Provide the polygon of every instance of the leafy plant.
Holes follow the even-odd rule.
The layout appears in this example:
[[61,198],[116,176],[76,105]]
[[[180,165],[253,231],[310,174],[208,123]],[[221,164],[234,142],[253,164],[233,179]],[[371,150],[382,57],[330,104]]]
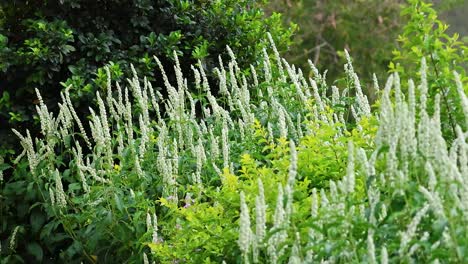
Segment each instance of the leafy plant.
[[[467,197],[468,189],[467,144],[468,102],[465,79],[457,72],[442,71],[440,80],[447,80],[447,87],[455,87],[460,105],[443,110],[444,89],[432,89],[425,56],[421,56],[417,73],[411,64],[407,70],[396,64],[383,89],[379,89],[378,81],[372,86],[380,97],[376,106],[371,106],[363,91],[371,87],[362,86],[347,52],[344,77],[334,86],[328,86],[325,76],[311,63],[312,78],[307,79],[303,72],[280,57],[273,38],[269,36],[270,50],[262,50],[263,59],[248,70],[242,70],[232,49],[227,49],[228,60],[221,59],[212,74],[217,78],[216,86],[209,82],[209,74],[202,63],[192,66],[193,82],[184,79],[182,63],[174,50],[174,76],[169,77],[163,64],[156,56],[151,63],[157,66],[168,96],[163,96],[148,78],[138,78],[136,70],[125,86],[117,85],[123,67],[117,61],[98,71],[95,78],[100,87],[95,96],[96,106],[89,109],[90,117],[85,121],[72,102],[69,85],[61,94],[58,113],[51,112],[37,89],[37,112],[41,135],[37,138],[29,132],[14,131],[24,150],[11,165],[0,159],[0,214],[2,221],[0,239],[2,263],[47,262],[53,263],[176,262],[201,263],[310,263],[319,262],[372,263],[382,262],[463,263],[468,261]],[[454,135],[445,133],[444,111],[456,114]],[[2,173],[12,166],[14,170],[13,176],[4,178]],[[181,8],[188,8],[187,4],[179,3]]]
[[[448,26],[438,19],[436,11],[430,6],[432,5],[419,0],[409,1],[409,6],[402,11],[402,15],[408,17],[408,23],[404,28],[403,34],[398,39],[401,47],[394,51],[394,62],[390,63],[390,68],[391,72],[398,72],[406,77],[410,71],[414,71],[417,66],[427,67],[426,75],[420,77],[421,80],[428,83],[428,98],[430,111],[433,111],[433,106],[438,104],[434,102],[436,94],[440,94],[441,106],[442,130],[443,128],[444,136],[450,143],[456,136],[456,125],[458,124],[465,128],[463,111],[459,95],[451,72],[456,71],[460,74],[462,81],[467,81],[465,71],[468,61],[465,55],[468,49],[466,45],[458,39],[458,33],[451,36],[445,34]],[[424,57],[424,65],[419,65]]]
[[[458,125],[456,143],[450,147],[442,136],[440,112],[436,111],[432,116],[428,115],[425,97],[428,89],[424,83],[416,87],[410,79],[408,93],[404,95],[401,91],[399,75],[393,74],[389,79],[383,93],[379,112],[380,122],[375,142],[375,149],[370,153],[360,148],[354,150],[353,144],[349,144],[347,171],[343,179],[329,182],[329,191],[313,189],[310,198],[305,198],[309,192],[302,189],[303,182],[297,180],[297,156],[292,155],[288,173],[279,173],[288,181],[280,186],[276,203],[256,203],[254,208],[241,192],[239,244],[244,263],[286,263],[308,263],[328,261],[337,262],[375,263],[404,262],[431,262],[457,263],[467,261],[466,216],[464,201],[466,187],[466,136]],[[460,97],[467,100],[460,77],[456,72],[454,74]],[[262,216],[275,206],[274,217],[265,225]],[[264,194],[260,192],[256,196],[257,202]],[[415,96],[417,91],[421,96],[418,100]]]
[[[239,63],[244,67],[255,63],[262,55],[262,49],[267,46],[263,40],[268,32],[273,33],[276,43],[281,50],[286,50],[291,43],[290,39],[295,27],[283,25],[279,14],[265,15],[260,2],[251,0],[239,1],[177,1],[173,0],[159,1],[138,0],[126,1],[96,1],[92,2],[81,0],[41,1],[22,1],[1,2],[0,7],[2,18],[0,25],[0,85],[2,89],[0,96],[6,100],[0,100],[0,119],[2,139],[12,138],[11,128],[28,128],[36,136],[33,114],[37,101],[33,100],[35,88],[40,88],[44,101],[51,106],[57,105],[62,91],[72,84],[70,95],[79,115],[89,115],[88,107],[96,91],[102,89],[106,82],[105,66],[110,67],[112,81],[124,80],[133,76],[131,65],[142,75],[152,81],[156,81],[155,87],[161,87],[162,94],[166,95],[163,82],[155,77],[155,63],[152,59],[153,55],[161,56],[163,65],[167,68],[172,67],[174,56],[173,50],[183,60],[182,67],[190,76],[190,65],[200,60],[209,74],[218,62],[218,57],[228,44],[236,52]],[[210,76],[210,83],[215,79]]]
[[[176,56],[175,66],[177,85],[172,86],[159,59],[155,59],[169,94],[168,101],[145,78],[143,82],[135,75],[128,87],[112,86],[111,68],[106,68],[107,81],[103,96],[96,94],[98,109],[92,110],[88,126],[84,125],[72,103],[69,88],[62,93],[58,116],[51,113],[37,90],[38,112],[42,138],[33,140],[28,131],[25,136],[14,130],[25,150],[17,159],[14,177],[5,182],[2,209],[8,216],[2,234],[3,243],[16,240],[15,228],[20,225],[21,235],[26,244],[15,244],[2,253],[11,259],[31,259],[42,260],[51,258],[56,262],[85,260],[89,262],[140,261],[144,255],[155,251],[153,259],[157,261],[182,260],[189,258],[187,248],[196,252],[201,246],[207,251],[189,259],[195,261],[213,261],[229,258],[235,259],[240,251],[229,246],[236,238],[237,207],[229,206],[242,185],[252,189],[257,184],[252,175],[254,160],[245,153],[250,152],[263,163],[264,173],[273,175],[286,170],[287,137],[299,142],[304,135],[313,134],[315,129],[331,129],[345,137],[362,135],[365,143],[372,138],[358,132],[347,132],[345,125],[333,125],[340,117],[332,111],[331,100],[321,98],[318,92],[317,80],[306,81],[301,73],[296,73],[289,64],[275,56],[276,63],[272,65],[266,51],[261,75],[252,67],[253,84],[249,84],[229,48],[230,59],[226,70],[222,64],[215,71],[219,79],[219,87],[211,90],[203,66],[193,67],[195,90],[200,90],[199,94],[192,94],[183,78],[181,66]],[[344,101],[343,108],[353,107],[355,120],[364,122],[369,107],[365,100],[348,101],[338,93],[333,100]],[[308,188],[310,182],[316,178],[324,179],[326,172],[308,169],[303,188]],[[193,228],[195,236],[186,237],[187,232],[179,233],[170,226],[178,224],[183,228]],[[258,91],[259,106],[250,101],[250,91]],[[196,104],[201,104],[203,119],[197,118]],[[308,127],[307,124],[328,123],[330,127]],[[352,88],[358,94],[362,94],[356,78]],[[304,140],[304,152],[307,157],[307,144],[314,148],[314,144]],[[21,207],[14,208],[22,196],[27,196]],[[219,89],[221,96],[217,100],[211,92]],[[38,215],[29,224],[30,210]],[[284,89],[271,90],[271,85],[282,85]],[[327,141],[328,131],[321,137],[321,141]],[[273,176],[272,181],[264,183],[277,185]],[[273,54],[279,53],[273,45]],[[172,238],[181,238],[178,243]],[[30,247],[35,251],[24,251]]]

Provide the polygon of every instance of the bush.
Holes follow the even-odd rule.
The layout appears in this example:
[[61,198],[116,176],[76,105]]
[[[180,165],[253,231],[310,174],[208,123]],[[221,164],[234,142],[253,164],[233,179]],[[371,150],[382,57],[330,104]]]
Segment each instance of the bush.
[[[304,190],[311,186],[325,187],[327,178],[339,179],[346,159],[346,141],[352,138],[362,142],[359,146],[369,147],[372,136],[368,134],[370,127],[362,125],[370,114],[370,109],[356,80],[348,88],[360,95],[359,100],[353,101],[339,94],[337,87],[332,99],[319,96],[328,87],[320,78],[307,82],[302,75],[276,57],[273,65],[265,51],[262,74],[254,74],[249,82],[234,59],[234,55],[230,49],[231,59],[226,72],[221,65],[215,71],[219,77],[220,98],[215,100],[203,67],[194,67],[196,89],[201,93],[192,94],[183,78],[180,63],[176,60],[177,87],[170,84],[161,63],[156,58],[170,97],[165,101],[147,79],[142,83],[136,75],[130,82],[128,88],[112,87],[110,80],[103,97],[97,92],[98,109],[91,111],[90,134],[72,106],[68,88],[63,94],[58,115],[50,113],[38,91],[38,111],[43,139],[33,139],[28,131],[25,136],[15,131],[25,149],[27,160],[17,163],[14,176],[3,188],[4,198],[2,206],[7,224],[2,231],[3,242],[8,262],[16,259],[31,260],[108,262],[141,261],[144,252],[149,254],[151,247],[155,252],[154,260],[163,262],[177,259],[183,261],[216,261],[237,259],[239,250],[232,251],[231,242],[237,240],[236,225],[239,185],[234,173],[242,172],[245,179],[251,178],[255,165],[248,163],[256,156],[263,174],[271,175],[271,184],[276,185],[277,178],[287,167],[287,138],[300,142],[301,164],[299,168],[304,178]],[[330,167],[309,167],[308,162],[320,163],[319,157],[326,159],[334,151],[337,163]],[[316,149],[318,144],[332,144],[327,137],[336,133],[336,140],[330,148]],[[177,233],[173,225],[196,230],[187,238],[187,232]],[[352,106],[354,120],[345,124],[345,112]],[[196,117],[196,100],[201,101],[203,118]],[[223,223],[227,226],[205,231],[206,221],[210,221],[213,228]],[[203,246],[206,251],[195,255],[189,255]],[[221,232],[222,239],[212,238],[213,232]],[[259,98],[260,104],[252,104],[250,96]],[[256,185],[256,181],[243,184],[251,188]],[[212,208],[214,200],[220,202],[218,209]],[[20,197],[24,198],[21,207],[16,207]],[[166,241],[162,249],[157,248],[160,241]],[[30,242],[15,244],[18,240]],[[355,77],[353,72],[349,70],[348,75]],[[270,182],[265,181],[265,186],[270,187]],[[206,238],[216,244],[206,243]]]
[[131,63],[139,73],[152,81],[156,80],[155,87],[164,87],[163,82],[155,79],[155,63],[152,58],[154,54],[165,59],[161,62],[168,68],[173,64],[173,50],[181,58],[184,71],[189,73],[191,64],[200,60],[205,69],[211,69],[218,63],[218,57],[228,44],[236,52],[239,64],[245,67],[256,62],[265,46],[266,31],[272,33],[279,48],[284,51],[289,45],[294,25],[289,29],[282,25],[279,13],[267,17],[263,12],[261,3],[252,0],[238,1],[187,1],[111,0],[102,1],[63,0],[59,1],[5,1],[0,4],[0,12],[3,16],[0,22],[0,86],[4,88],[0,96],[0,134],[7,142],[10,137],[10,128],[32,128],[34,107],[39,103],[35,98],[34,89],[40,87],[43,99],[55,112],[60,92],[71,84],[70,96],[78,112],[88,116],[87,108],[96,91],[105,91],[107,75],[104,66],[109,67],[112,81],[122,81],[132,76]]
[[[248,73],[237,64],[234,53],[228,48],[229,61],[226,68],[222,63],[213,71],[218,78],[218,87],[210,85],[203,65],[193,66],[195,92],[191,92],[182,72],[181,64],[175,54],[175,82],[170,81],[159,59],[154,58],[169,95],[167,100],[149,82],[134,75],[127,87],[113,86],[109,71],[105,92],[96,94],[97,107],[90,109],[89,130],[76,112],[67,89],[62,93],[58,115],[51,113],[37,90],[39,118],[42,138],[33,138],[28,130],[25,134],[15,131],[25,149],[14,163],[14,177],[3,184],[0,208],[3,222],[0,239],[2,263],[41,262],[86,262],[201,263],[313,263],[318,262],[363,263],[415,262],[430,263],[464,263],[468,261],[467,197],[468,189],[467,143],[468,103],[466,80],[457,72],[441,71],[440,79],[452,80],[460,101],[460,108],[448,107],[448,111],[461,118],[455,120],[455,136],[445,133],[442,106],[443,90],[432,90],[426,59],[423,55],[417,73],[408,59],[409,72],[397,65],[381,91],[376,80],[373,88],[380,90],[378,104],[371,109],[347,51],[343,87],[330,86],[312,63],[313,78],[307,80],[301,70],[281,59],[273,44],[271,58],[265,50],[260,72],[253,65]],[[414,5],[430,8],[415,0]],[[1,164],[0,172],[11,166]],[[220,92],[218,97],[213,96],[213,90]],[[201,109],[197,117],[197,102]],[[421,11],[416,18],[425,17]]]
[[[425,262],[462,263],[468,260],[467,249],[468,245],[466,224],[467,214],[465,202],[468,183],[466,179],[466,135],[458,126],[456,140],[451,148],[443,138],[438,110],[431,116],[426,112],[427,106],[424,99],[429,88],[423,83],[416,89],[411,79],[408,84],[408,93],[404,95],[401,91],[399,76],[395,74],[389,78],[381,100],[380,121],[375,142],[375,150],[369,153],[359,148],[355,151],[351,143],[348,154],[348,169],[344,178],[335,182],[331,180],[329,191],[313,190],[310,200],[305,198],[308,191],[303,189],[302,182],[296,180],[300,173],[296,171],[299,154],[291,155],[288,180],[280,185],[279,190],[286,189],[284,193],[279,191],[276,203],[252,203],[253,199],[264,201],[262,189],[241,193],[239,244],[245,263],[251,262],[258,263],[311,263],[327,261],[342,263],[376,263]],[[467,100],[458,73],[453,73],[463,101]],[[254,173],[252,181],[263,176]],[[287,178],[287,173],[282,173],[281,179]],[[391,90],[395,93],[391,101]],[[256,216],[250,218],[249,211]],[[416,92],[420,94],[419,98],[415,97]],[[421,74],[425,74],[423,67]]]

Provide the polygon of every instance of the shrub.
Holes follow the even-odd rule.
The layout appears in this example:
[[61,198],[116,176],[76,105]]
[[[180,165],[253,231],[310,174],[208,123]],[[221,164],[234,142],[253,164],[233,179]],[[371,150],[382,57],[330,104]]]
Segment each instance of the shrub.
[[[88,131],[73,107],[68,89],[63,93],[58,116],[50,113],[38,91],[38,111],[43,139],[33,139],[29,132],[24,135],[14,131],[21,140],[28,163],[18,162],[14,177],[3,186],[5,196],[2,205],[7,223],[2,232],[3,245],[12,244],[1,254],[8,255],[7,261],[34,259],[40,261],[47,258],[57,262],[86,260],[90,262],[141,261],[143,253],[150,254],[150,247],[155,251],[154,260],[206,261],[236,260],[239,249],[232,249],[231,242],[236,240],[238,195],[241,185],[236,174],[241,172],[239,179],[245,178],[245,186],[252,189],[256,181],[248,182],[254,172],[253,157],[257,157],[262,173],[270,175],[273,186],[287,167],[287,138],[300,143],[301,163],[299,170],[304,177],[304,191],[318,178],[317,185],[322,186],[328,177],[337,179],[343,169],[346,141],[350,138],[360,138],[363,147],[371,146],[370,126],[363,126],[371,112],[350,64],[348,73],[356,81],[347,88],[358,93],[358,100],[353,101],[335,91],[332,99],[319,96],[328,86],[319,75],[315,80],[306,81],[301,72],[275,56],[273,65],[265,50],[263,74],[254,74],[249,83],[237,64],[232,51],[228,49],[231,59],[225,71],[221,64],[215,71],[219,77],[220,99],[213,96],[203,67],[193,67],[197,94],[191,94],[177,59],[175,67],[177,86],[170,83],[160,62],[156,59],[170,97],[165,101],[146,78],[142,83],[136,75],[125,88],[113,87],[109,77],[104,97],[97,93],[98,109],[91,111]],[[334,144],[329,148],[324,148],[323,153],[335,152],[338,164],[329,168],[311,168],[307,166],[311,153],[320,157],[322,150],[315,148],[320,144]],[[353,108],[354,121],[345,124],[345,109]],[[198,230],[188,237],[186,231],[179,234],[173,225]],[[202,106],[203,119],[196,117],[196,99]],[[255,104],[250,101],[250,91],[255,91],[261,103]],[[208,220],[213,228],[223,223],[227,226],[205,230]],[[202,247],[203,252],[192,256],[188,254]],[[336,142],[331,142],[327,137],[336,133]],[[15,207],[20,197],[24,199],[21,207]],[[213,232],[220,232],[221,238],[213,237]],[[30,242],[15,244],[16,239]],[[212,209],[214,201],[220,204]],[[271,183],[265,180],[265,187]],[[207,239],[215,244],[205,243]]]
[[[262,9],[262,4],[252,0],[238,1],[176,1],[122,0],[102,1],[63,0],[59,1],[3,1],[0,7],[2,18],[0,22],[0,85],[3,89],[0,95],[0,123],[2,139],[6,141],[11,137],[10,128],[29,128],[36,137],[38,131],[32,130],[34,108],[36,104],[34,89],[40,87],[43,99],[55,112],[60,92],[71,84],[70,97],[78,112],[88,116],[88,106],[96,91],[105,91],[107,75],[104,68],[108,66],[113,81],[122,81],[132,76],[130,64],[143,76],[155,82],[155,63],[152,59],[153,55],[161,56],[164,67],[172,67],[174,50],[183,62],[181,67],[189,74],[190,70],[189,66],[199,60],[209,74],[218,61],[218,56],[228,44],[236,52],[239,63],[245,68],[254,63],[262,56],[262,50],[266,44],[263,40],[268,32],[272,33],[279,48],[284,51],[289,44],[294,25],[288,28],[283,25],[279,13],[266,17]],[[164,87],[163,83],[156,79],[155,88]]]
[[[16,171],[30,176],[28,196],[36,198],[32,208],[38,210],[30,225],[7,224],[10,236],[2,241],[6,261],[20,260],[23,256],[14,252],[30,252],[22,255],[40,261],[44,255],[58,256],[56,261],[87,259],[91,262],[129,261],[188,262],[298,263],[323,261],[384,263],[408,261],[461,263],[467,261],[466,196],[466,133],[457,125],[457,137],[450,146],[443,137],[439,105],[434,106],[434,114],[428,115],[428,87],[424,78],[417,87],[410,79],[404,90],[397,72],[390,76],[381,95],[379,112],[372,114],[350,64],[346,66],[348,75],[354,76],[352,89],[356,91],[356,100],[348,106],[354,114],[354,125],[341,121],[343,112],[334,109],[333,98],[327,99],[319,95],[315,79],[308,83],[285,62],[271,66],[266,56],[264,74],[253,80],[254,86],[271,96],[260,96],[264,102],[257,106],[249,102],[248,86],[234,60],[229,63],[232,72],[226,75],[220,70],[220,82],[226,105],[212,96],[202,68],[195,69],[197,81],[207,102],[203,111],[206,116],[199,124],[195,121],[194,106],[177,63],[176,70],[179,82],[176,88],[167,83],[171,96],[164,104],[169,119],[158,118],[156,93],[148,81],[141,84],[136,76],[126,89],[117,88],[115,98],[109,83],[107,96],[103,100],[98,93],[99,111],[92,111],[91,136],[73,132],[73,128],[80,129],[66,90],[58,117],[53,116],[41,102],[38,109],[45,138],[33,141],[28,132],[25,137],[17,132],[25,149],[29,164]],[[338,151],[338,157],[346,158],[346,171],[341,170],[343,161],[337,158],[324,172],[320,166],[309,168],[300,167],[313,150],[324,160],[328,151],[309,140],[314,137]],[[18,174],[17,182],[8,182],[6,190],[21,193],[23,182]],[[453,73],[462,102],[468,101],[459,74]],[[27,239],[28,245],[16,244],[17,240],[39,233],[43,240]],[[270,85],[293,82],[289,89],[273,90]],[[93,151],[84,157],[80,142],[87,148],[89,143]],[[139,125],[132,129],[133,115],[138,115]],[[373,129],[372,120],[378,120],[378,130]],[[426,76],[423,59],[420,75]],[[258,121],[266,111],[266,122]],[[132,105],[129,89],[135,101]],[[259,160],[252,157],[261,153]]]
[[[249,76],[236,62],[234,53],[228,48],[229,61],[225,68],[222,60],[214,72],[218,79],[219,97],[214,96],[203,65],[193,66],[194,88],[192,93],[175,53],[175,83],[170,81],[161,62],[154,58],[169,95],[166,100],[147,78],[141,79],[135,74],[126,88],[112,82],[109,70],[104,94],[96,92],[97,108],[90,108],[89,129],[84,126],[71,101],[68,88],[62,93],[57,116],[50,112],[39,92],[37,109],[43,137],[33,139],[29,131],[24,134],[14,130],[25,150],[14,163],[15,175],[2,186],[1,209],[3,224],[0,239],[2,263],[34,262],[133,262],[246,263],[383,262],[464,263],[468,261],[467,147],[468,99],[465,92],[467,82],[456,72],[442,71],[444,81],[452,78],[460,101],[460,119],[455,120],[455,137],[443,131],[442,90],[431,91],[426,57],[421,57],[419,72],[408,73],[400,67],[388,79],[373,112],[348,55],[345,67],[345,87],[330,87],[312,63],[313,78],[306,80],[301,70],[281,59],[273,44],[271,57],[265,49],[260,72],[253,65]],[[410,76],[418,77],[417,86]],[[0,165],[0,172],[10,166]],[[202,109],[197,117],[197,104]],[[459,111],[454,106],[448,111]]]
[[[416,88],[410,79],[408,93],[404,95],[401,91],[399,76],[395,74],[389,78],[382,96],[379,117],[380,122],[375,142],[375,150],[370,153],[362,149],[354,149],[350,143],[347,174],[342,180],[330,181],[330,191],[313,190],[310,200],[304,199],[301,181],[294,185],[291,179],[279,186],[289,191],[278,193],[277,202],[260,205],[247,202],[263,196],[262,191],[247,192],[240,208],[241,216],[239,242],[245,262],[264,263],[311,263],[327,261],[336,262],[376,263],[403,262],[433,262],[458,263],[467,261],[467,237],[465,200],[467,185],[465,168],[467,151],[466,144],[466,134],[457,126],[457,139],[450,148],[444,139],[441,129],[440,111],[436,110],[433,116],[427,115],[425,98],[428,88],[424,82]],[[264,225],[264,219],[257,217],[265,214],[265,207],[267,211],[275,207],[274,216]],[[462,99],[467,100],[458,73],[453,73]],[[289,179],[296,173],[297,157],[291,156]],[[251,231],[260,224],[263,228]],[[256,216],[249,218],[249,211]],[[420,93],[420,98],[415,97],[416,92]],[[357,181],[363,183],[358,189]],[[395,95],[391,102],[391,92]],[[257,260],[262,255],[265,259]],[[421,74],[425,75],[423,67]]]

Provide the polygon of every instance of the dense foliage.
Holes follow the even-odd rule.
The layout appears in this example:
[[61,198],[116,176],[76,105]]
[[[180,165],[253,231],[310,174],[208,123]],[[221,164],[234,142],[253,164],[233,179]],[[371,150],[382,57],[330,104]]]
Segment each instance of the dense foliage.
[[[287,168],[287,138],[292,138],[303,145],[299,170],[303,172],[305,196],[309,187],[326,187],[328,179],[339,179],[346,169],[346,142],[351,139],[367,150],[372,144],[372,130],[369,107],[349,63],[348,77],[353,80],[348,88],[359,95],[356,101],[347,101],[335,86],[333,99],[321,98],[327,87],[321,76],[307,83],[302,75],[278,57],[273,59],[279,64],[272,64],[265,50],[263,73],[255,76],[250,86],[234,58],[234,54],[229,49],[231,56],[227,72],[221,66],[215,70],[219,77],[221,98],[217,100],[212,94],[203,67],[193,68],[198,94],[191,94],[177,60],[175,68],[177,86],[171,85],[160,62],[156,59],[169,93],[169,100],[165,101],[159,92],[154,90],[149,81],[140,82],[136,75],[130,82],[128,88],[113,87],[109,76],[104,98],[97,94],[98,110],[91,110],[90,133],[86,131],[71,102],[68,89],[63,93],[58,116],[51,114],[38,92],[38,111],[43,139],[33,140],[29,132],[24,136],[14,130],[22,140],[31,173],[24,179],[24,172],[17,167],[14,184],[7,184],[4,191],[10,197],[4,204],[14,220],[21,213],[14,198],[23,198],[24,207],[32,206],[37,215],[31,219],[31,230],[21,229],[14,235],[27,238],[26,250],[16,243],[13,235],[9,239],[10,259],[19,256],[13,253],[25,250],[38,259],[44,256],[56,256],[56,261],[80,260],[80,256],[105,262],[135,260],[141,259],[143,252],[150,253],[145,246],[153,248],[159,262],[175,260],[196,262],[208,259],[219,262],[223,259],[234,261],[239,257],[239,250],[232,251],[232,244],[237,240],[236,223],[239,205],[237,172],[245,173],[245,186],[253,188],[257,181],[250,174],[259,164],[265,166],[264,175],[271,175],[271,188],[275,188]],[[196,117],[196,101],[203,105],[203,119]],[[353,108],[354,122],[345,121],[349,106]],[[251,104],[251,90],[260,101],[259,105]],[[330,135],[335,138],[336,144],[326,148]],[[225,239],[214,238],[212,232],[216,232]],[[213,209],[213,202],[219,203],[219,209]],[[160,241],[167,241],[162,248],[158,247]],[[203,246],[207,250],[194,254]],[[166,112],[168,119],[160,114]],[[193,231],[187,234],[186,227]]]
[[[38,138],[27,130],[14,130],[24,150],[14,162],[0,162],[1,202],[0,263],[81,263],[402,263],[468,263],[468,107],[465,46],[446,34],[430,5],[418,0],[411,0],[403,13],[409,21],[400,37],[401,49],[395,51],[390,74],[384,86],[375,77],[372,85],[361,84],[350,55],[343,51],[346,61],[340,81],[330,85],[314,63],[310,63],[310,75],[280,57],[273,38],[269,35],[261,58],[248,69],[238,63],[235,53],[230,47],[211,73],[202,63],[192,66],[188,76],[175,50],[173,55],[174,65],[170,69],[157,57],[151,58],[158,69],[154,77],[162,80],[167,96],[163,95],[149,78],[141,78],[132,67],[133,77],[124,83],[113,80],[110,67],[105,68],[104,87],[95,93],[96,106],[90,107],[90,117],[86,119],[79,115],[73,102],[70,87],[61,92],[56,113],[52,112],[36,88],[37,112],[41,134]],[[378,97],[375,105],[371,105],[364,91],[374,90]],[[14,166],[13,176],[4,183],[1,172]],[[216,77],[216,82],[210,82],[209,75]]]
[[152,55],[161,56],[163,65],[167,67],[173,64],[174,50],[180,58],[184,71],[190,74],[190,65],[200,59],[204,69],[212,69],[218,62],[218,54],[223,54],[226,45],[230,46],[237,55],[239,62],[244,68],[256,62],[262,55],[262,50],[265,46],[266,32],[272,32],[279,49],[285,50],[289,44],[294,25],[289,29],[283,26],[279,13],[268,17],[263,13],[262,4],[255,0],[231,1],[127,0],[105,0],[96,1],[74,0],[34,1],[16,0],[1,2],[0,7],[0,86],[0,136],[7,141],[11,136],[11,128],[25,127],[32,129],[34,107],[39,103],[35,99],[34,88],[40,88],[45,102],[52,106],[57,104],[60,91],[71,85],[70,96],[79,113],[87,114],[88,105],[97,90],[104,90],[107,76],[104,67],[108,65],[113,81],[122,81],[132,76],[130,67],[131,63],[139,73],[155,83],[155,87],[164,87],[161,81],[155,78],[155,64]]

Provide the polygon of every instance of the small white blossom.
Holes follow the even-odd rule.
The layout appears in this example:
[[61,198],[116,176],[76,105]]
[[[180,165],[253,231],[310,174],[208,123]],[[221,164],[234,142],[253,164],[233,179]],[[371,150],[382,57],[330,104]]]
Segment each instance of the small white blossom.
[[408,226],[406,231],[401,233],[401,239],[399,251],[400,256],[403,256],[404,252],[405,251],[407,246],[414,236],[415,236],[417,228],[419,224],[422,219],[426,214],[429,208],[429,204],[425,204],[422,209],[417,212]]
[[10,250],[14,251],[16,247],[16,243],[17,233],[19,229],[20,226],[16,226],[11,236],[9,246]]
[[245,201],[245,197],[243,191],[241,191],[240,198],[240,205],[241,209],[240,218],[240,230],[238,244],[243,256],[244,262],[245,263],[249,263],[249,255],[252,236],[252,232],[250,226],[250,219],[247,205]]
[[66,200],[66,196],[64,191],[63,188],[62,182],[59,171],[56,169],[54,173],[55,183],[55,191],[57,206],[60,208],[65,208],[67,204]]
[[381,252],[381,262],[379,263],[384,264],[388,264],[388,254],[387,250],[385,246],[383,246]]
[[256,208],[255,206],[256,212],[256,234],[257,242],[258,244],[262,242],[265,236],[266,232],[266,206],[265,201],[263,184],[260,178],[258,180],[258,195],[256,198]]

